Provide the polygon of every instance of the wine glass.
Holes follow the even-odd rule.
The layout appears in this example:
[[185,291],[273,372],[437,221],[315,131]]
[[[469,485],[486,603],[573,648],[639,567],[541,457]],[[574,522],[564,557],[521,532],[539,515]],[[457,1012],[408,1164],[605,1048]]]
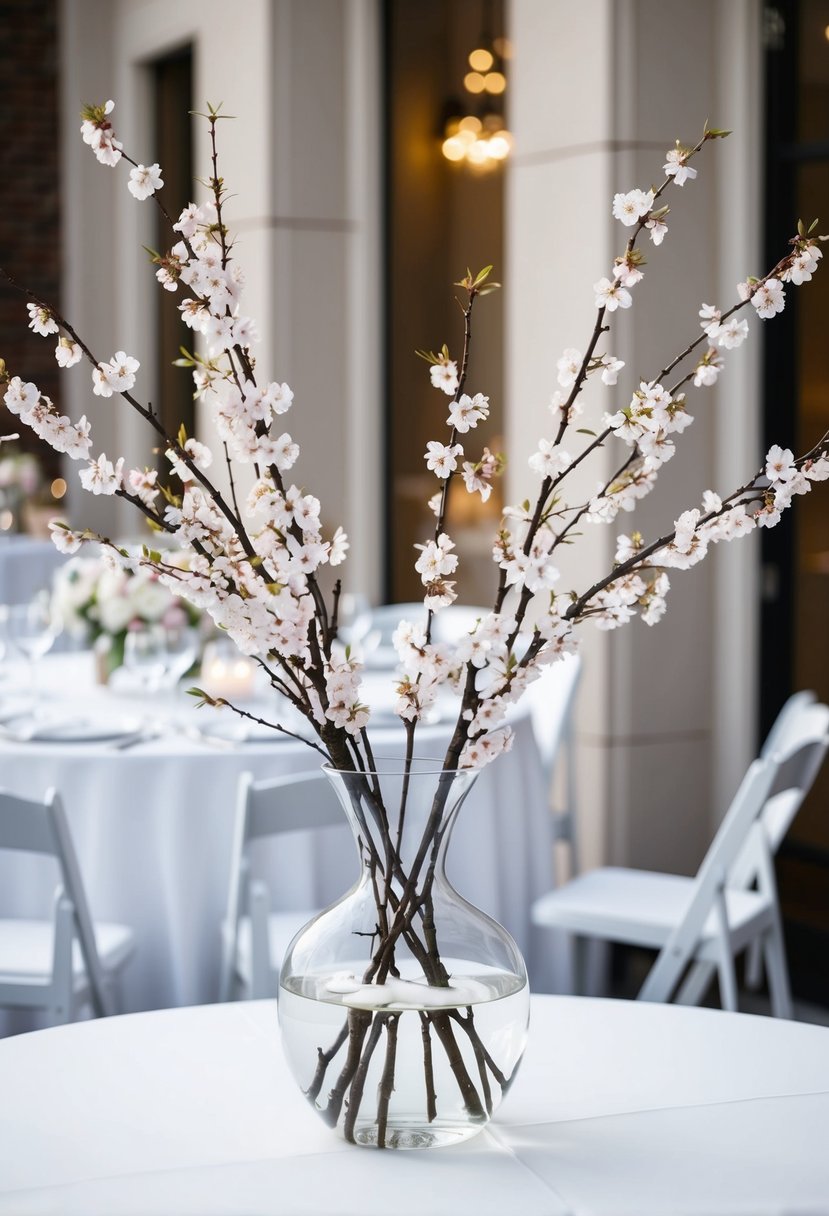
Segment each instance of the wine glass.
[[7,606],[5,610],[4,630],[6,641],[28,662],[30,683],[34,691],[36,685],[37,668],[36,661],[46,655],[53,645],[61,627],[61,622],[53,607],[48,593],[41,593],[28,603]]
[[165,629],[159,623],[128,628],[125,636],[123,665],[135,678],[145,692],[154,692],[160,690],[167,666]]
[[179,626],[162,626],[164,638],[164,670],[162,686],[173,695],[179,680],[193,664],[199,654],[199,636],[197,630],[186,625]]

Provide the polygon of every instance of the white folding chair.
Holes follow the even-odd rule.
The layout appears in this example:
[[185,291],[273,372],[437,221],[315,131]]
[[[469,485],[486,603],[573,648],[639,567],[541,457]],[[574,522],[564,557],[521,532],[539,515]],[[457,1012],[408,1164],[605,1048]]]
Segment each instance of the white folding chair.
[[813,705],[804,707],[798,737],[787,754],[778,752],[752,762],[695,878],[612,867],[595,870],[542,897],[533,905],[532,920],[539,926],[563,930],[577,939],[594,938],[659,949],[660,953],[638,995],[643,1000],[670,1001],[678,988],[677,1002],[691,1004],[701,1001],[714,972],[718,972],[721,1004],[732,1011],[738,1007],[734,957],[759,940],[766,965],[774,1016],[791,1017],[791,1002],[773,863],[773,850],[765,819],[784,803],[793,815],[813,783],[829,745],[829,707]]
[[281,965],[287,946],[300,928],[318,912],[318,908],[271,913],[271,895],[266,881],[251,876],[250,844],[265,837],[343,826],[345,821],[339,802],[324,773],[314,770],[256,783],[248,772],[241,777],[238,792],[227,912],[221,928],[222,944],[219,1000],[226,1001],[241,996],[252,999],[276,996]]
[[[791,695],[780,710],[764,742],[760,755],[765,757],[778,751],[785,753],[795,746],[803,730],[808,730],[811,723],[819,722],[825,707],[819,706],[814,691],[802,690]],[[763,819],[772,855],[776,854],[802,803],[803,795],[798,798],[796,790],[774,799],[764,810]],[[746,987],[751,990],[759,990],[763,979],[763,953],[758,941],[749,946],[746,958],[744,977]],[[737,881],[750,883],[750,875],[737,873]],[[746,866],[750,860],[746,857]]]
[[810,690],[801,690],[791,695],[781,708],[763,744],[760,754],[762,759],[779,751],[787,752],[797,735],[802,718],[802,713],[817,702],[816,694]]
[[[576,813],[576,774],[574,720],[575,702],[582,670],[582,659],[574,653],[565,657],[544,670],[542,676],[527,691],[536,742],[543,764],[547,787],[551,791],[552,825],[553,843],[564,842],[569,850],[569,873],[572,878],[579,870]],[[554,778],[559,786],[553,795]],[[564,760],[563,775],[560,767]]]
[[133,932],[125,925],[92,922],[73,845],[60,799],[55,789],[48,791],[42,804],[0,791],[0,850],[15,850],[55,857],[61,878],[53,899],[53,920],[0,919],[0,1006],[47,1010],[55,1023],[72,1021],[77,1011],[87,1004],[96,1016],[116,1013],[117,987],[121,970],[134,950]]

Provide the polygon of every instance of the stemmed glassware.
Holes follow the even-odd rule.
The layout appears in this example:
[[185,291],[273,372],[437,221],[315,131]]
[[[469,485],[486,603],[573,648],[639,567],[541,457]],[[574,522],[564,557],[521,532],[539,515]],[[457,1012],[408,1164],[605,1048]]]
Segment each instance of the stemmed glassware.
[[127,631],[124,647],[124,666],[135,675],[146,692],[166,691],[173,695],[178,681],[196,659],[198,652],[198,635],[196,630],[188,627],[169,627],[159,622],[138,627]]
[[131,672],[145,692],[156,692],[161,686],[164,674],[164,632],[162,626],[154,624],[129,629],[125,635],[123,666]]
[[20,654],[28,662],[30,683],[34,691],[37,683],[37,660],[45,656],[52,647],[61,629],[61,621],[54,609],[48,593],[41,593],[27,603],[4,606],[0,619],[0,637],[4,636],[5,643]]

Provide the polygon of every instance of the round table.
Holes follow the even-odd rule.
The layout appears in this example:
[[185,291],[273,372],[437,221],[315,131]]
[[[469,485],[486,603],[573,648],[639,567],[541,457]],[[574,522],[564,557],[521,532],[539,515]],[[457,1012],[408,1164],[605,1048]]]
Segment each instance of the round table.
[[24,1035],[0,1042],[0,1213],[123,1216],[127,1214],[333,1216],[559,1216],[634,1216],[825,1213],[829,1199],[829,1032],[824,1028],[709,1010],[567,997],[534,997],[530,1043],[517,1079],[491,1126],[473,1140],[452,1149],[384,1153],[350,1146],[321,1123],[290,1078],[279,1044],[275,1002],[240,1003],[113,1018]]
[[[62,795],[92,913],[96,919],[129,924],[136,933],[137,951],[124,973],[125,1012],[208,1002],[218,997],[219,926],[226,907],[236,791],[241,774],[249,770],[258,780],[318,768],[322,758],[303,744],[271,733],[271,741],[219,747],[194,734],[214,716],[231,711],[197,710],[183,694],[174,705],[138,699],[92,684],[93,658],[88,654],[49,656],[39,664],[38,683],[54,711],[86,715],[91,721],[166,716],[165,734],[123,751],[107,743],[34,743],[0,739],[0,787],[19,795],[39,798],[53,785]],[[519,707],[514,718],[514,750],[483,770],[460,815],[448,856],[448,872],[461,894],[504,923],[534,967],[529,904],[553,885],[552,854],[546,783],[528,708]],[[274,911],[322,907],[343,895],[358,874],[356,853],[345,821],[342,829],[279,838],[278,847],[264,846],[258,859],[270,887]],[[50,917],[55,876],[50,859],[0,852],[0,916]],[[418,731],[420,754],[443,755],[453,726],[447,718]],[[373,732],[377,756],[404,753],[404,731],[398,725]],[[0,1014],[0,1030],[33,1029],[32,1014]],[[375,696],[392,687],[392,675],[371,674]],[[539,973],[544,971],[546,952],[539,949]]]

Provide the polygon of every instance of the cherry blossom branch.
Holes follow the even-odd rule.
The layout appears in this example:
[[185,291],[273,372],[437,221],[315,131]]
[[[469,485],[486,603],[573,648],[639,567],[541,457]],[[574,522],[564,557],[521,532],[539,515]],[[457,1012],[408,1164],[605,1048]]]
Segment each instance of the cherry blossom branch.
[[[128,391],[121,391],[116,393],[144,418],[163,440],[167,448],[172,449],[208,493],[220,511],[232,526],[248,558],[256,558],[256,552],[240,520],[211,481],[198,466],[177,438],[171,438],[152,409],[143,405]],[[100,368],[100,362],[74,328],[56,308],[43,300],[34,292],[18,283],[9,272],[0,265],[0,273],[11,286],[51,315],[56,323],[64,330],[81,349],[93,368]],[[267,581],[274,581],[264,567],[259,574]]]
[[214,708],[226,707],[238,716],[253,723],[278,732],[305,744],[322,755],[328,763],[331,759],[329,753],[309,739],[290,730],[278,723],[270,721],[243,709],[224,698],[211,696],[208,692],[199,688],[189,690],[190,694],[199,699],[198,706],[207,705]]
[[[677,527],[621,563],[576,599],[564,614],[565,619],[572,621],[579,619],[584,609],[597,594],[629,573],[643,567],[647,558],[664,549],[676,539]],[[722,500],[721,509],[711,511],[700,517],[695,530],[726,514],[736,506],[747,504],[765,497],[769,486],[757,485],[765,476],[765,468],[761,468],[748,482]],[[793,462],[795,468],[801,469],[805,464],[829,453],[829,430],[806,454]]]

